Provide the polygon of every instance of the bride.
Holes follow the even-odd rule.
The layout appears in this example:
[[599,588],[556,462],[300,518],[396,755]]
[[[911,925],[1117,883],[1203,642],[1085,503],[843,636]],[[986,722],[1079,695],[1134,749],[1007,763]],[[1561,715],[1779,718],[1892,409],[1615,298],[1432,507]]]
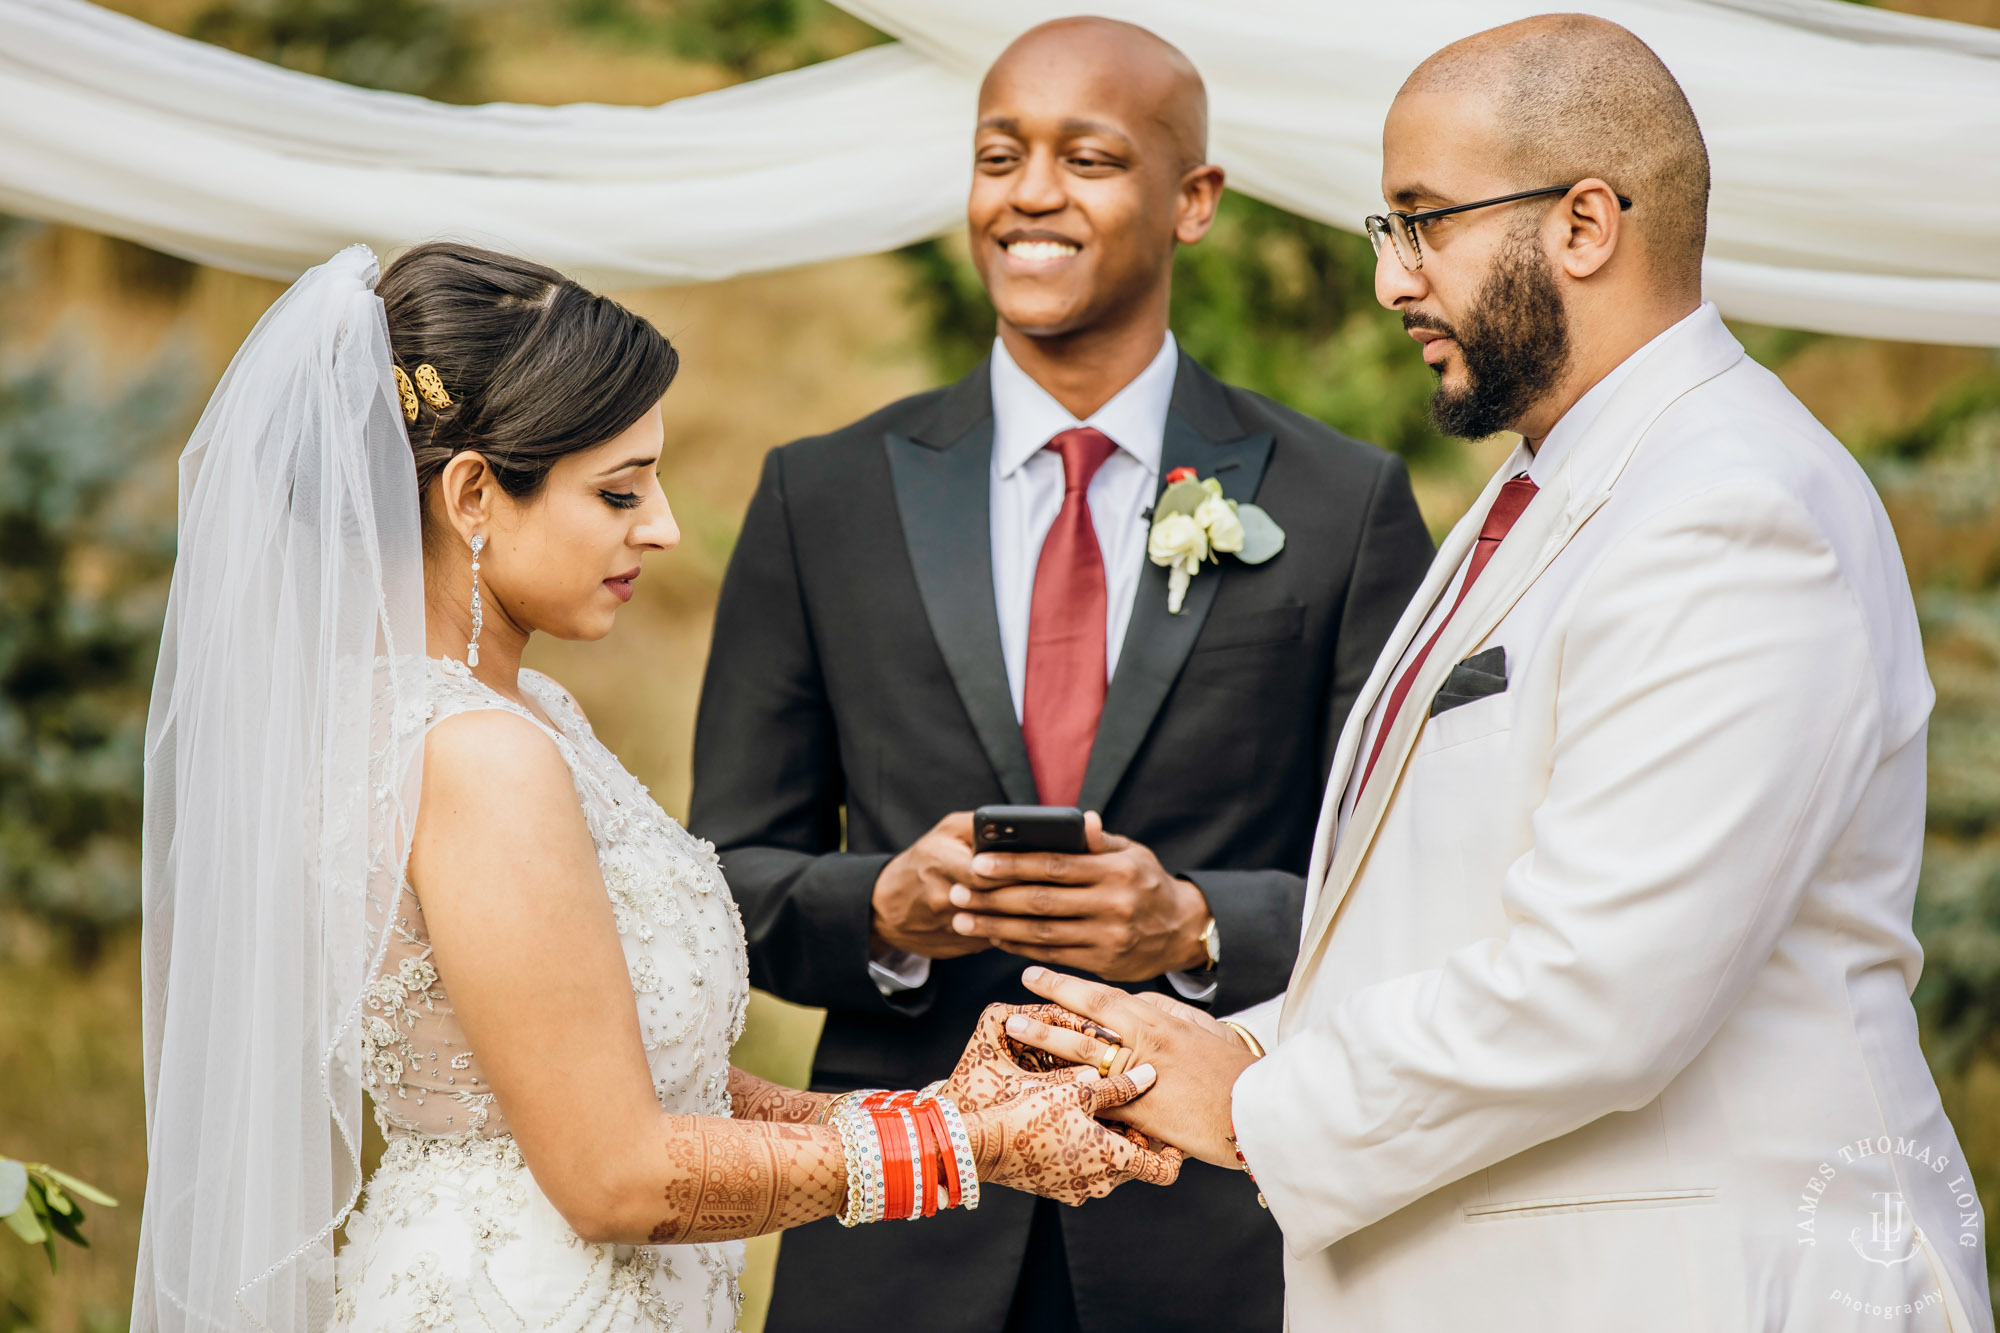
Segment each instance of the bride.
[[[668,818],[604,746],[563,687],[519,663],[532,633],[592,641],[608,633],[648,555],[672,549],[679,535],[655,472],[676,351],[641,318],[539,265],[458,245],[413,248],[383,272],[360,246],[305,274],[263,318],[224,376],[182,459],[180,544],[146,743],[145,974],[149,1157],[134,1329],[721,1330],[735,1326],[742,1238],[835,1215],[850,1224],[975,1206],[981,1181],[1079,1202],[1131,1179],[1169,1183],[1178,1162],[1094,1118],[1151,1086],[1151,1070],[1035,1076],[1009,1060],[991,1014],[950,1080],[920,1092],[832,1097],[780,1088],[728,1066],[748,990],[742,929],[715,853]],[[365,1089],[388,1145],[362,1196],[360,1112]]]

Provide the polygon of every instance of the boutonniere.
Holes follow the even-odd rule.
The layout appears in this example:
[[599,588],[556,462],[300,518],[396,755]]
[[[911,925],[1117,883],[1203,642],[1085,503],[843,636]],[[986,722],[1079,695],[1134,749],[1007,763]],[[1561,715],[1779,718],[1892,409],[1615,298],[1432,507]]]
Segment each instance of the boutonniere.
[[1260,506],[1227,499],[1217,479],[1198,480],[1195,469],[1183,466],[1168,473],[1167,488],[1156,506],[1148,543],[1150,561],[1170,570],[1168,610],[1179,615],[1189,583],[1205,562],[1219,564],[1219,554],[1231,554],[1244,563],[1253,565],[1267,562],[1284,548],[1285,533]]

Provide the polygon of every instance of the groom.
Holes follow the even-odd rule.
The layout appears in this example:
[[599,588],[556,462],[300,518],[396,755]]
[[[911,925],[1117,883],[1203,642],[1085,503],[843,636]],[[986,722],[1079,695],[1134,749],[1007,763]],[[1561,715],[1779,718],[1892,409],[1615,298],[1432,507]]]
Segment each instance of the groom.
[[[1923,836],[1928,683],[1908,584],[1889,522],[1860,468],[1774,377],[1750,360],[1700,293],[1709,162],[1695,118],[1672,75],[1634,35],[1605,21],[1567,14],[1518,22],[1446,47],[1409,77],[1386,120],[1377,284],[1440,377],[1435,412],[1455,434],[1519,431],[1524,441],[1448,540],[1355,706],[1326,791],[1300,958],[1286,996],[1245,1017],[1268,1051],[1264,1058],[1191,1009],[1171,1015],[1077,979],[1037,974],[1030,987],[1120,1032],[1161,1078],[1127,1118],[1211,1163],[1247,1162],[1287,1238],[1287,1304],[1293,1328],[1399,1331],[1990,1330],[1983,1218],[1921,1051],[1909,996],[1922,964],[1910,917]],[[1037,1042],[1092,1062],[1097,1046],[1042,1034]]]
[[[948,389],[899,402],[846,429],[772,452],[727,573],[698,721],[691,827],[716,842],[746,922],[755,984],[828,1012],[814,1087],[911,1086],[946,1075],[983,1005],[1027,999],[1016,978],[1028,958],[1233,1010],[1277,994],[1293,962],[1315,798],[1351,700],[1429,559],[1431,546],[1399,462],[1257,396],[1220,383],[1178,350],[1166,324],[1174,252],[1208,230],[1223,183],[1205,157],[1205,101],[1199,77],[1181,54],[1143,29],[1075,19],[1034,29],[1005,52],[982,86],[968,221],[973,254],[1001,318],[991,361]],[[1129,1191],[1072,1213],[1004,1191],[926,1228],[810,1226],[785,1237],[769,1328],[787,1330],[1277,1330],[1278,1234],[1244,1182],[1197,1164],[1171,1192]],[[1182,467],[1267,510],[1288,535],[1282,554],[1254,567],[1227,556],[1195,573],[1182,609],[1170,614],[1167,571],[1146,561],[1150,513],[1168,476]],[[1104,816],[1097,855],[1037,858],[1002,877],[973,866],[970,810],[1005,802],[1079,804]]]

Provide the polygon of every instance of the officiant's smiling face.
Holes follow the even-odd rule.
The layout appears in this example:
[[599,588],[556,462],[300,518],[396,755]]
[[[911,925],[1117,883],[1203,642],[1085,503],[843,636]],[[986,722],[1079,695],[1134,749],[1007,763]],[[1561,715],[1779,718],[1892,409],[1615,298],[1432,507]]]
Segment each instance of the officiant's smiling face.
[[968,220],[975,263],[1003,323],[1035,337],[1059,337],[1147,313],[1163,320],[1175,246],[1205,235],[1221,190],[1221,170],[1205,165],[1206,105],[1199,77],[1178,50],[1139,28],[1102,19],[1069,19],[1039,26],[1015,42],[995,64],[982,84]]

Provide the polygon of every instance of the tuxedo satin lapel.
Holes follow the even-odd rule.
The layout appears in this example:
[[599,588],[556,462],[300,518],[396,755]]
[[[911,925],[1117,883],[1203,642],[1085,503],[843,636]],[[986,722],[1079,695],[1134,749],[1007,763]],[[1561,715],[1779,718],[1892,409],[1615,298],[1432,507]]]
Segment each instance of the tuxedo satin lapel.
[[990,413],[972,423],[961,436],[941,447],[893,434],[885,436],[885,448],[912,568],[933,634],[967,714],[1009,803],[1034,804],[1037,790],[1007,678],[993,589],[990,528],[990,475],[993,433]]
[[[1086,809],[1104,809],[1152,727],[1206,620],[1225,577],[1233,576],[1231,557],[1223,556],[1221,564],[1207,566],[1191,580],[1180,614],[1168,614],[1168,571],[1147,559],[1138,582],[1136,598],[1114,676],[1110,683],[1079,799]],[[1193,467],[1201,477],[1215,476],[1228,498],[1241,502],[1253,500],[1275,443],[1269,433],[1213,443],[1182,415],[1178,404],[1168,418],[1161,456],[1161,493],[1165,477],[1178,467]],[[1189,363],[1184,357],[1180,374],[1185,379]]]

